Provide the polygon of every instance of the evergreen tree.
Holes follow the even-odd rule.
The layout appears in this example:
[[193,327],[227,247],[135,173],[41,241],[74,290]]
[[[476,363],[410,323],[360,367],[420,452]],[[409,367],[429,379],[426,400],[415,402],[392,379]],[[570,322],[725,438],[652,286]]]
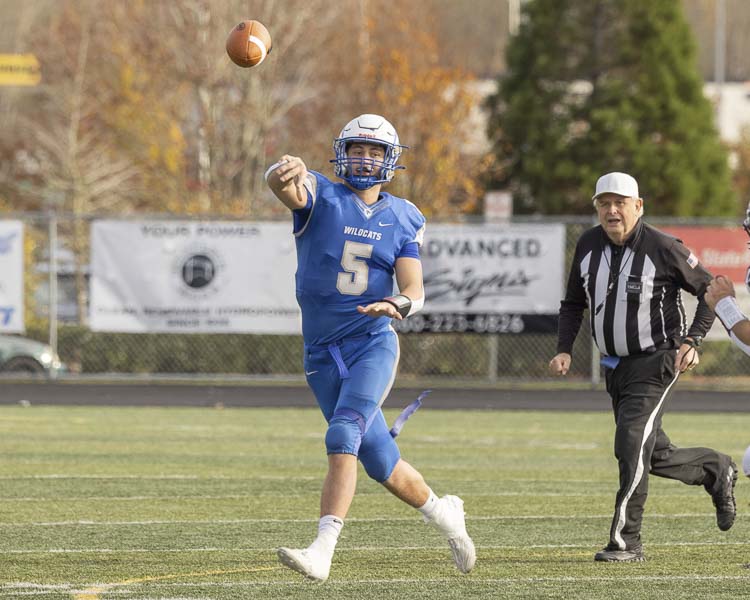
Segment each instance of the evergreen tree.
[[704,97],[695,59],[695,46],[679,2],[675,0],[528,0],[519,33],[510,43],[507,56],[508,71],[499,81],[498,93],[489,99],[490,117],[489,130],[502,175],[493,183],[513,189],[514,208],[517,213],[580,214],[588,211],[596,177],[608,171],[626,171],[637,178],[647,214],[683,216],[735,214],[736,202],[731,189],[727,153],[717,136],[710,102]]

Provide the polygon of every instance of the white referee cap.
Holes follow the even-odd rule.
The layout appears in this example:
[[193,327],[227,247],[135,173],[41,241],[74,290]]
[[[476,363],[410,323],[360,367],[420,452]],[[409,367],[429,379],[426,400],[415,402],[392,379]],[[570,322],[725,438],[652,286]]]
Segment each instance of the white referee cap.
[[596,200],[600,196],[607,193],[611,193],[626,197],[639,198],[638,184],[632,176],[621,172],[611,172],[600,177],[597,182],[594,197],[593,195],[592,200]]

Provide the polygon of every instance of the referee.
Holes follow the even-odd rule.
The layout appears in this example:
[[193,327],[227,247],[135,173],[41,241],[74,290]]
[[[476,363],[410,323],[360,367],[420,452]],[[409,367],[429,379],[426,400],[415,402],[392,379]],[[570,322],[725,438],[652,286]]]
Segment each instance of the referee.
[[[549,364],[552,374],[565,375],[570,368],[572,347],[582,321],[584,310],[588,307],[592,335],[601,355],[616,425],[614,450],[619,469],[619,484],[608,545],[595,555],[595,561],[644,561],[640,532],[644,507],[647,498],[649,473],[693,485],[702,485],[713,499],[719,529],[728,530],[733,524],[737,510],[733,493],[738,471],[731,457],[708,448],[676,448],[662,429],[662,417],[669,394],[681,373],[696,366],[699,361],[697,349],[715,317],[702,298],[712,277],[680,241],[642,222],[643,206],[636,180],[628,174],[613,172],[599,178],[593,198],[600,224],[582,234],[577,244],[564,299],[560,306],[557,353]],[[699,297],[693,322],[688,325],[681,298],[681,289]]]

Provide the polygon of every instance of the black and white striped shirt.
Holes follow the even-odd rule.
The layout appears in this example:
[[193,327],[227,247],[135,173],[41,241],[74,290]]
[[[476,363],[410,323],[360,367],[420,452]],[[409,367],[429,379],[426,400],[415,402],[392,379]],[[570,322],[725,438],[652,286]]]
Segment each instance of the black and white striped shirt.
[[[639,221],[633,233],[622,247],[613,244],[600,225],[583,233],[577,244],[564,299],[560,306],[557,351],[570,353],[582,321],[584,310],[589,307],[591,332],[602,355],[627,356],[669,347],[676,348],[685,336],[704,336],[713,323],[714,315],[702,298],[712,277],[693,254],[677,239]],[[698,297],[699,301],[693,321],[688,325],[681,297],[683,289]]]

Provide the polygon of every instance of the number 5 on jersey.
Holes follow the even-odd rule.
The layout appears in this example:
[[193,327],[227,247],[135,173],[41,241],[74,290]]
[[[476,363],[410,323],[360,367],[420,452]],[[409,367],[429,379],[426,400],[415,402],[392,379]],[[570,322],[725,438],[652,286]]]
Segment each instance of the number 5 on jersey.
[[371,257],[374,245],[351,241],[345,241],[342,257],[340,262],[345,272],[339,272],[337,279],[337,288],[340,293],[348,295],[361,295],[367,290],[369,270],[366,260]]

